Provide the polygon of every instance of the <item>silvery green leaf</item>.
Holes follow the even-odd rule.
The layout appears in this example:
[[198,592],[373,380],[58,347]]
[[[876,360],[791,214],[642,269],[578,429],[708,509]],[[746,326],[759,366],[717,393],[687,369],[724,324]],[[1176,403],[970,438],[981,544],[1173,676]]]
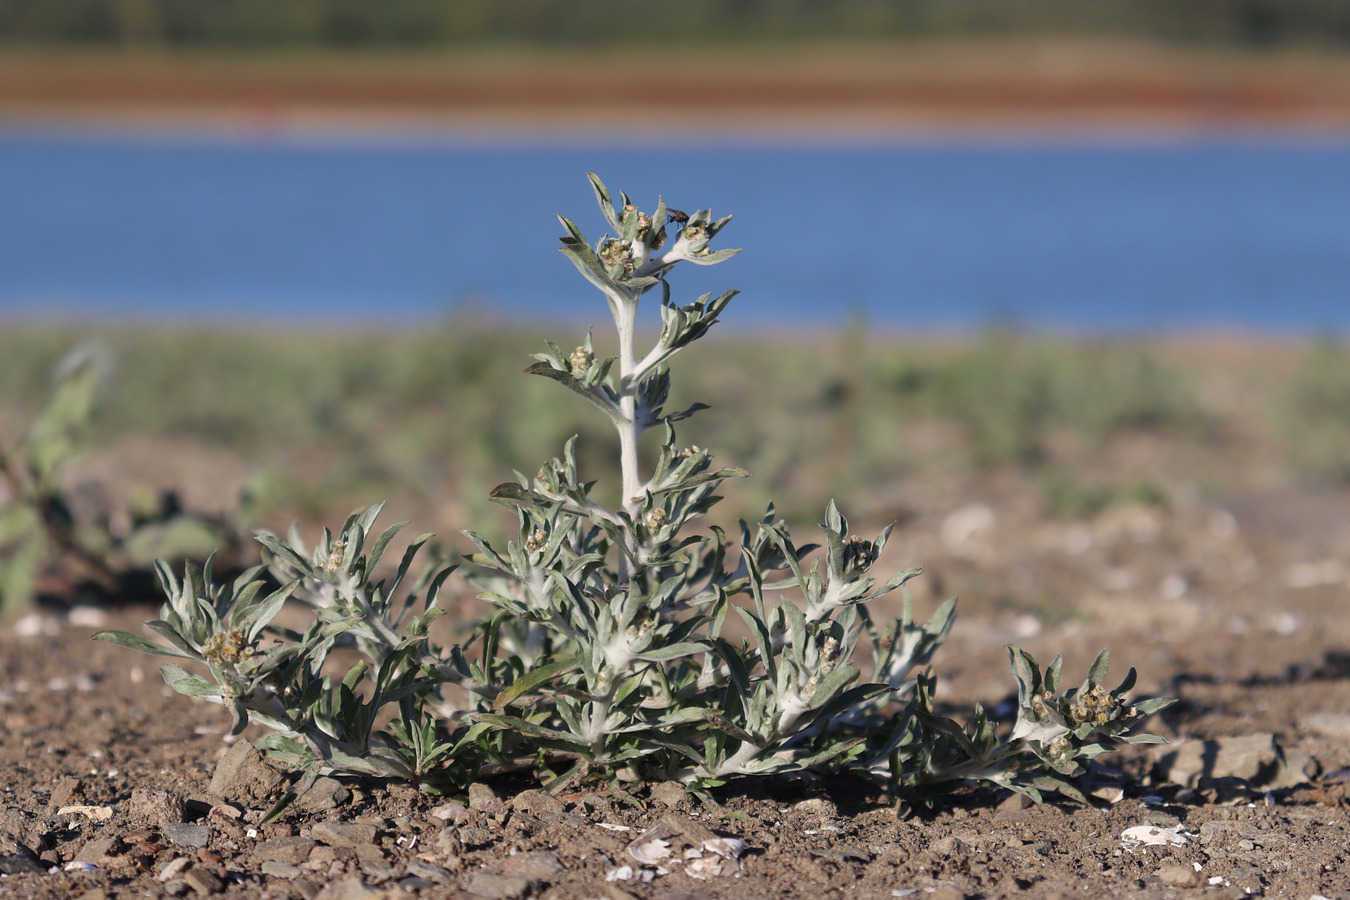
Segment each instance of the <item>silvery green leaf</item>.
[[598,204],[610,227],[616,230],[620,228],[620,222],[610,194],[603,182],[596,173],[588,173],[588,178],[596,195]]
[[499,710],[513,703],[521,697],[562,675],[578,668],[579,660],[575,657],[568,657],[546,665],[535,667],[498,693],[493,702],[493,708]]
[[488,565],[503,571],[510,571],[510,565],[482,536],[473,531],[466,530],[461,532],[473,542],[481,552],[473,558],[478,565]]
[[816,753],[794,759],[792,763],[795,768],[806,770],[816,769],[842,757],[856,754],[864,748],[864,741],[860,738],[854,739],[840,739]]
[[[820,680],[815,691],[810,699],[810,709],[820,708],[834,699],[838,694],[855,681],[860,673],[855,667],[847,665],[841,665],[829,673],[824,679]],[[863,694],[872,695],[887,692],[888,688],[884,685],[867,685],[860,689]]]
[[711,252],[705,255],[693,255],[685,258],[690,262],[702,266],[712,265],[724,261],[741,252],[741,248],[735,249],[724,249]]
[[166,683],[170,688],[183,695],[207,698],[221,698],[221,687],[195,674],[190,673],[180,667],[171,664],[167,664],[161,667],[161,673]]
[[556,369],[551,365],[543,362],[533,364],[524,371],[528,374],[539,375],[556,381],[583,398],[606,414],[614,423],[623,422],[627,420],[610,399],[600,393],[601,388],[589,386],[566,371]]
[[[199,651],[182,635],[182,631],[186,630],[182,622],[162,620],[154,620],[146,623],[147,627],[160,634],[168,640],[187,658],[200,660],[201,656]],[[171,611],[169,615],[176,619]]]
[[588,744],[587,740],[575,735],[542,726],[516,716],[509,716],[496,713],[481,713],[476,716],[478,721],[490,723],[506,729],[547,740],[556,741],[566,744],[584,746]]
[[[418,552],[434,535],[430,533],[424,533],[417,536],[407,547],[396,571],[393,581],[389,587],[388,594],[391,599],[398,592],[406,577]],[[437,576],[438,582],[443,580],[454,569],[453,565]],[[372,553],[372,568],[385,548],[377,546],[381,554]]]
[[1148,716],[1175,703],[1175,698],[1171,698],[1161,697],[1148,699],[1135,703],[1134,707],[1137,713],[1140,718]]
[[145,638],[122,631],[101,631],[92,635],[91,639],[102,640],[145,653],[197,660],[201,658],[199,654],[188,652],[176,646],[166,646],[150,641]]
[[1113,736],[1112,740],[1120,743],[1129,744],[1162,744],[1169,743],[1169,740],[1164,736],[1147,733],[1141,733],[1139,734],[1122,734]]
[[495,500],[504,500],[527,504],[542,504],[545,498],[515,482],[506,482],[495,487],[489,493],[489,497]]
[[1093,686],[1101,684],[1107,675],[1109,663],[1109,647],[1101,651],[1095,659],[1089,669],[1088,674],[1080,693],[1085,693]]
[[760,739],[739,725],[720,713],[712,710],[703,710],[704,717],[710,727],[740,741],[756,746],[760,746]]
[[1063,663],[1063,655],[1057,655],[1045,672],[1044,683],[1044,690],[1054,694],[1058,693],[1060,689],[1060,681]]
[[246,630],[246,638],[251,644],[262,631],[282,609],[286,601],[300,584],[298,580],[285,585],[272,593],[262,601],[248,608],[247,612],[240,617],[239,625]]
[[[397,533],[409,524],[406,520],[390,526],[381,533],[372,547],[368,555],[367,566],[368,575],[374,572],[389,543]],[[423,541],[431,536],[427,535],[422,537]]]
[[650,648],[634,655],[636,659],[655,662],[663,662],[685,657],[708,650],[708,645],[700,642],[685,642]]
[[297,572],[311,578],[319,578],[311,564],[303,558],[285,542],[270,533],[260,533],[256,539]]

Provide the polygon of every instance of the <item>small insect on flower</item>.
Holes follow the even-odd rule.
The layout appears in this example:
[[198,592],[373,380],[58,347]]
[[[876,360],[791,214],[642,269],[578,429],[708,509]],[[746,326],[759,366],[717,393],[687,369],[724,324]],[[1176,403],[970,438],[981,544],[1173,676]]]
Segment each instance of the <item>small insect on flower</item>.
[[682,210],[674,209],[667,209],[667,222],[674,223],[682,226],[689,221],[689,215]]

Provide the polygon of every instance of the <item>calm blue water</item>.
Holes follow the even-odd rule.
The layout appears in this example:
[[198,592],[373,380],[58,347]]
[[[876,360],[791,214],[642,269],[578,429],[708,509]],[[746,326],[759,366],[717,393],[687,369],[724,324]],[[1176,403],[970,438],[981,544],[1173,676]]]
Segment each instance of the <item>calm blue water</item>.
[[658,146],[547,141],[492,144],[431,140],[264,140],[18,131],[0,129],[0,314],[197,319],[416,322],[471,304],[500,319],[544,315],[586,323],[603,319],[605,305],[556,250],[556,212],[567,212],[594,241],[604,229],[583,174],[593,169],[649,210],[662,190],[671,206],[736,214],[719,245],[746,248],[731,262],[672,276],[675,300],[734,286],[745,290],[726,316],[735,325],[815,326],[862,312],[878,327],[962,328],[1000,319],[1039,329],[1148,330],[1217,326],[1292,332],[1350,328],[1350,138],[1257,139],[1232,136],[1113,143],[1071,139],[914,141],[883,145],[793,146],[731,142]]

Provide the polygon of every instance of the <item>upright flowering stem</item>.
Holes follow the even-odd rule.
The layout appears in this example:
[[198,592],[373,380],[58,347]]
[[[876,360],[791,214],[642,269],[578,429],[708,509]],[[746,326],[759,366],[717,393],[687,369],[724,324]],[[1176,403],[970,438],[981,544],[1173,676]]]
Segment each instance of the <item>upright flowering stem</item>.
[[[617,300],[613,306],[618,337],[619,357],[618,401],[622,419],[616,422],[620,445],[622,507],[631,519],[635,518],[641,505],[642,483],[639,471],[638,442],[640,427],[637,417],[637,391],[635,339],[638,296],[636,292]],[[618,573],[621,583],[629,579],[629,564],[626,552],[620,552],[618,560]]]
[[619,347],[619,377],[618,390],[620,411],[625,420],[617,424],[620,441],[623,510],[631,516],[635,516],[641,505],[643,487],[639,471],[638,442],[641,427],[637,419],[637,367],[635,351],[635,329],[638,298],[634,296],[616,305],[616,319]]

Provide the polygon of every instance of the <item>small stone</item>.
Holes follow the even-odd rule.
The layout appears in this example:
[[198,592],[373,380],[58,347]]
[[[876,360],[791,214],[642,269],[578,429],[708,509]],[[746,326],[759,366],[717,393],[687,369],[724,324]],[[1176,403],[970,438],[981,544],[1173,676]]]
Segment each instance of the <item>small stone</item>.
[[1214,779],[1237,778],[1255,785],[1264,785],[1278,777],[1283,764],[1280,750],[1272,733],[1256,733],[1206,740],[1190,740],[1158,749],[1158,765],[1167,780],[1185,787],[1196,788],[1202,778]]
[[155,788],[135,787],[123,808],[129,821],[138,824],[145,824],[155,827],[171,822],[182,822],[186,812],[186,802],[183,796],[171,791]]
[[106,822],[112,818],[113,810],[112,806],[86,805],[69,805],[57,809],[57,815],[66,815],[83,817],[96,822]]
[[188,857],[179,857],[165,864],[159,872],[158,878],[161,883],[166,883],[177,877],[189,867],[193,863]]
[[168,822],[161,825],[160,830],[164,837],[172,843],[196,848],[205,847],[209,841],[210,831],[209,826],[204,825],[188,824],[180,822]]
[[256,749],[246,741],[238,741],[218,762],[209,787],[210,792],[225,799],[247,805],[269,801],[281,788],[285,782],[284,777],[267,763]]
[[436,834],[431,843],[431,848],[434,854],[441,858],[452,857],[458,857],[463,854],[464,845],[457,830],[452,827],[447,827]]
[[467,793],[469,802],[469,807],[473,809],[481,809],[492,801],[499,799],[489,786],[476,782],[469,785]]
[[40,874],[46,870],[26,851],[5,855],[0,855],[0,874],[9,875]]
[[453,878],[453,873],[449,870],[420,859],[412,859],[407,864],[405,868],[407,875],[436,884],[448,884]]
[[997,809],[1002,812],[1015,812],[1028,809],[1033,805],[1033,801],[1029,796],[1017,792],[1013,792],[999,803]]
[[541,790],[526,790],[513,797],[510,804],[512,810],[540,816],[563,813],[565,809],[564,803],[552,794]]
[[310,789],[296,800],[296,804],[301,810],[312,813],[325,812],[335,809],[347,802],[351,795],[346,786],[336,779],[327,776],[317,779]]
[[679,808],[689,803],[689,794],[680,782],[667,781],[656,784],[651,790],[651,799],[655,802],[669,808]]
[[818,797],[804,800],[794,804],[791,808],[792,812],[799,814],[828,818],[838,817],[838,808],[833,802],[827,799]]
[[1309,715],[1303,718],[1302,723],[1304,729],[1314,734],[1324,737],[1342,740],[1350,740],[1350,715],[1321,713]]
[[363,843],[355,846],[356,855],[358,859],[365,860],[385,860],[385,852],[377,845],[373,843]]
[[486,829],[474,826],[463,826],[458,829],[458,836],[464,845],[470,847],[481,847],[493,841],[493,834]]
[[531,881],[546,882],[564,870],[556,851],[531,851],[508,856],[492,867],[492,873],[511,878],[523,878]]
[[383,893],[368,885],[358,876],[350,876],[330,883],[315,895],[314,900],[367,900]]
[[383,859],[360,858],[359,865],[361,871],[368,881],[373,884],[381,884],[390,880],[398,874],[392,865]]
[[592,793],[587,793],[579,797],[575,802],[575,808],[584,815],[591,815],[597,813],[610,811],[612,804],[608,798]]
[[463,804],[456,801],[451,801],[440,805],[430,811],[431,816],[446,822],[455,821],[467,808]]
[[261,859],[297,865],[305,861],[316,845],[315,841],[307,838],[297,837],[280,837],[266,840],[257,845],[256,852]]
[[201,868],[192,868],[183,877],[185,882],[198,894],[207,895],[223,891],[225,886],[222,880],[213,873]]
[[1160,867],[1157,874],[1159,879],[1166,884],[1178,887],[1191,887],[1200,885],[1202,880],[1201,875],[1192,865],[1174,861],[1165,863]]
[[82,793],[82,786],[79,779],[67,776],[57,779],[53,786],[49,799],[49,804],[53,807],[66,807],[82,804],[85,798]]
[[365,844],[373,844],[378,834],[375,825],[355,823],[321,822],[314,825],[311,830],[311,839],[331,846],[353,848]]
[[517,877],[506,877],[484,873],[475,877],[468,885],[468,891],[472,894],[494,900],[514,900],[525,897],[533,890],[534,886],[528,879]]
[[303,874],[303,870],[292,864],[274,860],[265,860],[261,866],[261,872],[270,877],[280,879],[293,879]]
[[317,845],[306,860],[306,868],[316,871],[334,874],[341,871],[341,869],[334,871],[334,865],[345,866],[347,862],[354,859],[355,853],[349,848],[337,848],[324,845]]
[[956,856],[964,856],[970,854],[973,849],[969,844],[954,836],[948,835],[932,842],[928,849],[930,853],[941,858],[946,858]]
[[119,839],[115,837],[109,837],[91,841],[84,845],[75,857],[75,861],[97,864],[105,857],[110,855],[113,848],[119,843]]

